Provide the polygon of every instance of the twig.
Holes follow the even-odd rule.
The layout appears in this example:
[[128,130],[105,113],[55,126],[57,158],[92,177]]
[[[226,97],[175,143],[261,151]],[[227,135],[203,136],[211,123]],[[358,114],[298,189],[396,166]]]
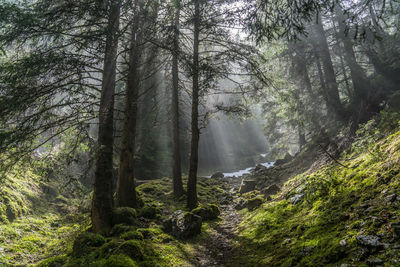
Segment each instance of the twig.
[[323,146],[319,144],[320,148],[333,160],[340,165],[346,168],[350,168],[349,167],[343,164],[336,159],[324,148],[323,147]]

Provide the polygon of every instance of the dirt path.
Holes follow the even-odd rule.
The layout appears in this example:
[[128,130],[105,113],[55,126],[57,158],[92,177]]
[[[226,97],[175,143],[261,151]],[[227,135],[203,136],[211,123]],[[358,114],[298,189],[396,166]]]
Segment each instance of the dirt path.
[[[236,235],[235,231],[238,225],[241,221],[241,217],[234,208],[234,203],[232,200],[231,203],[227,205],[221,205],[221,221],[215,225],[209,239],[199,250],[199,255],[197,256],[198,264],[197,266],[231,266],[231,260],[236,252],[234,246]],[[226,190],[227,192],[234,187],[238,187],[236,180],[233,184],[231,183],[227,184]]]

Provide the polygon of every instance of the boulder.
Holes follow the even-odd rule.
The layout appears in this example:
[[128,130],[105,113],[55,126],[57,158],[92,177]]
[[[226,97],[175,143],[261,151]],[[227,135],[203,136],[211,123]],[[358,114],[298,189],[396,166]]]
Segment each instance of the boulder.
[[224,178],[224,174],[221,172],[217,172],[215,173],[210,177],[213,179],[220,179]]
[[265,196],[266,198],[272,195],[274,195],[280,191],[280,188],[275,184],[273,184],[271,185],[266,188],[262,190],[262,192]]
[[384,261],[378,258],[371,258],[367,260],[367,265],[370,266],[382,266],[384,265]]
[[113,225],[122,224],[131,225],[135,225],[136,223],[136,216],[137,218],[136,210],[132,208],[128,207],[118,207],[113,210],[113,215],[112,219]]
[[356,236],[356,239],[359,244],[368,247],[383,247],[384,244],[379,241],[379,237],[370,235],[360,235]]
[[287,200],[292,204],[295,205],[303,199],[304,195],[305,194],[297,194]]
[[103,245],[106,241],[104,237],[98,234],[88,232],[84,232],[80,234],[79,234],[75,240],[74,239],[73,246],[72,255],[77,258],[84,256],[89,254],[97,248]]
[[181,210],[177,210],[179,211],[174,212],[168,220],[164,221],[164,227],[165,231],[169,232],[175,237],[183,239],[192,237],[198,235],[201,231],[202,221],[201,217],[191,212],[185,212]]
[[239,191],[240,194],[243,194],[249,192],[254,191],[256,186],[256,181],[252,180],[247,180],[243,179],[240,186]]
[[236,211],[237,210],[241,210],[245,208],[246,208],[247,202],[242,198],[240,198],[236,203],[234,207]]
[[261,164],[257,164],[257,165],[254,170],[256,174],[257,173],[263,172],[267,170],[267,166],[266,168],[265,166]]
[[280,159],[276,160],[274,165],[277,166],[282,165],[286,163],[287,163],[293,159],[293,155],[292,157],[288,152],[283,159]]
[[220,210],[218,206],[214,204],[206,204],[208,205],[203,205],[196,208],[191,211],[192,213],[201,217],[203,221],[212,220],[217,219],[220,214]]
[[248,200],[246,205],[249,211],[251,211],[259,207],[263,203],[263,199],[260,197],[256,197]]

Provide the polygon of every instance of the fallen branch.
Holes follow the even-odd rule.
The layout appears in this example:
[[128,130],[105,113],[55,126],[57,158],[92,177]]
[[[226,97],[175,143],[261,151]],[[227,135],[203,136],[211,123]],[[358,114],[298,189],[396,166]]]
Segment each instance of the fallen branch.
[[320,148],[333,160],[340,165],[346,168],[350,168],[349,167],[343,164],[333,157],[323,146],[319,144]]

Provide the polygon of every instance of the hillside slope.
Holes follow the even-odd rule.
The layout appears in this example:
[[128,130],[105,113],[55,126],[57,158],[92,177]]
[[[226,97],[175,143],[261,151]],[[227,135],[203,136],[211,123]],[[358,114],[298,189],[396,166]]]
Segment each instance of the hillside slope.
[[[400,260],[400,122],[398,113],[383,113],[361,127],[351,148],[341,154],[337,162],[332,161],[298,175],[286,182],[278,194],[254,211],[243,210],[244,219],[238,229],[239,236],[237,249],[241,252],[235,260],[239,265],[244,264],[248,266],[361,266],[365,264],[372,266],[378,265],[399,266]],[[263,177],[258,177],[261,184]]]

